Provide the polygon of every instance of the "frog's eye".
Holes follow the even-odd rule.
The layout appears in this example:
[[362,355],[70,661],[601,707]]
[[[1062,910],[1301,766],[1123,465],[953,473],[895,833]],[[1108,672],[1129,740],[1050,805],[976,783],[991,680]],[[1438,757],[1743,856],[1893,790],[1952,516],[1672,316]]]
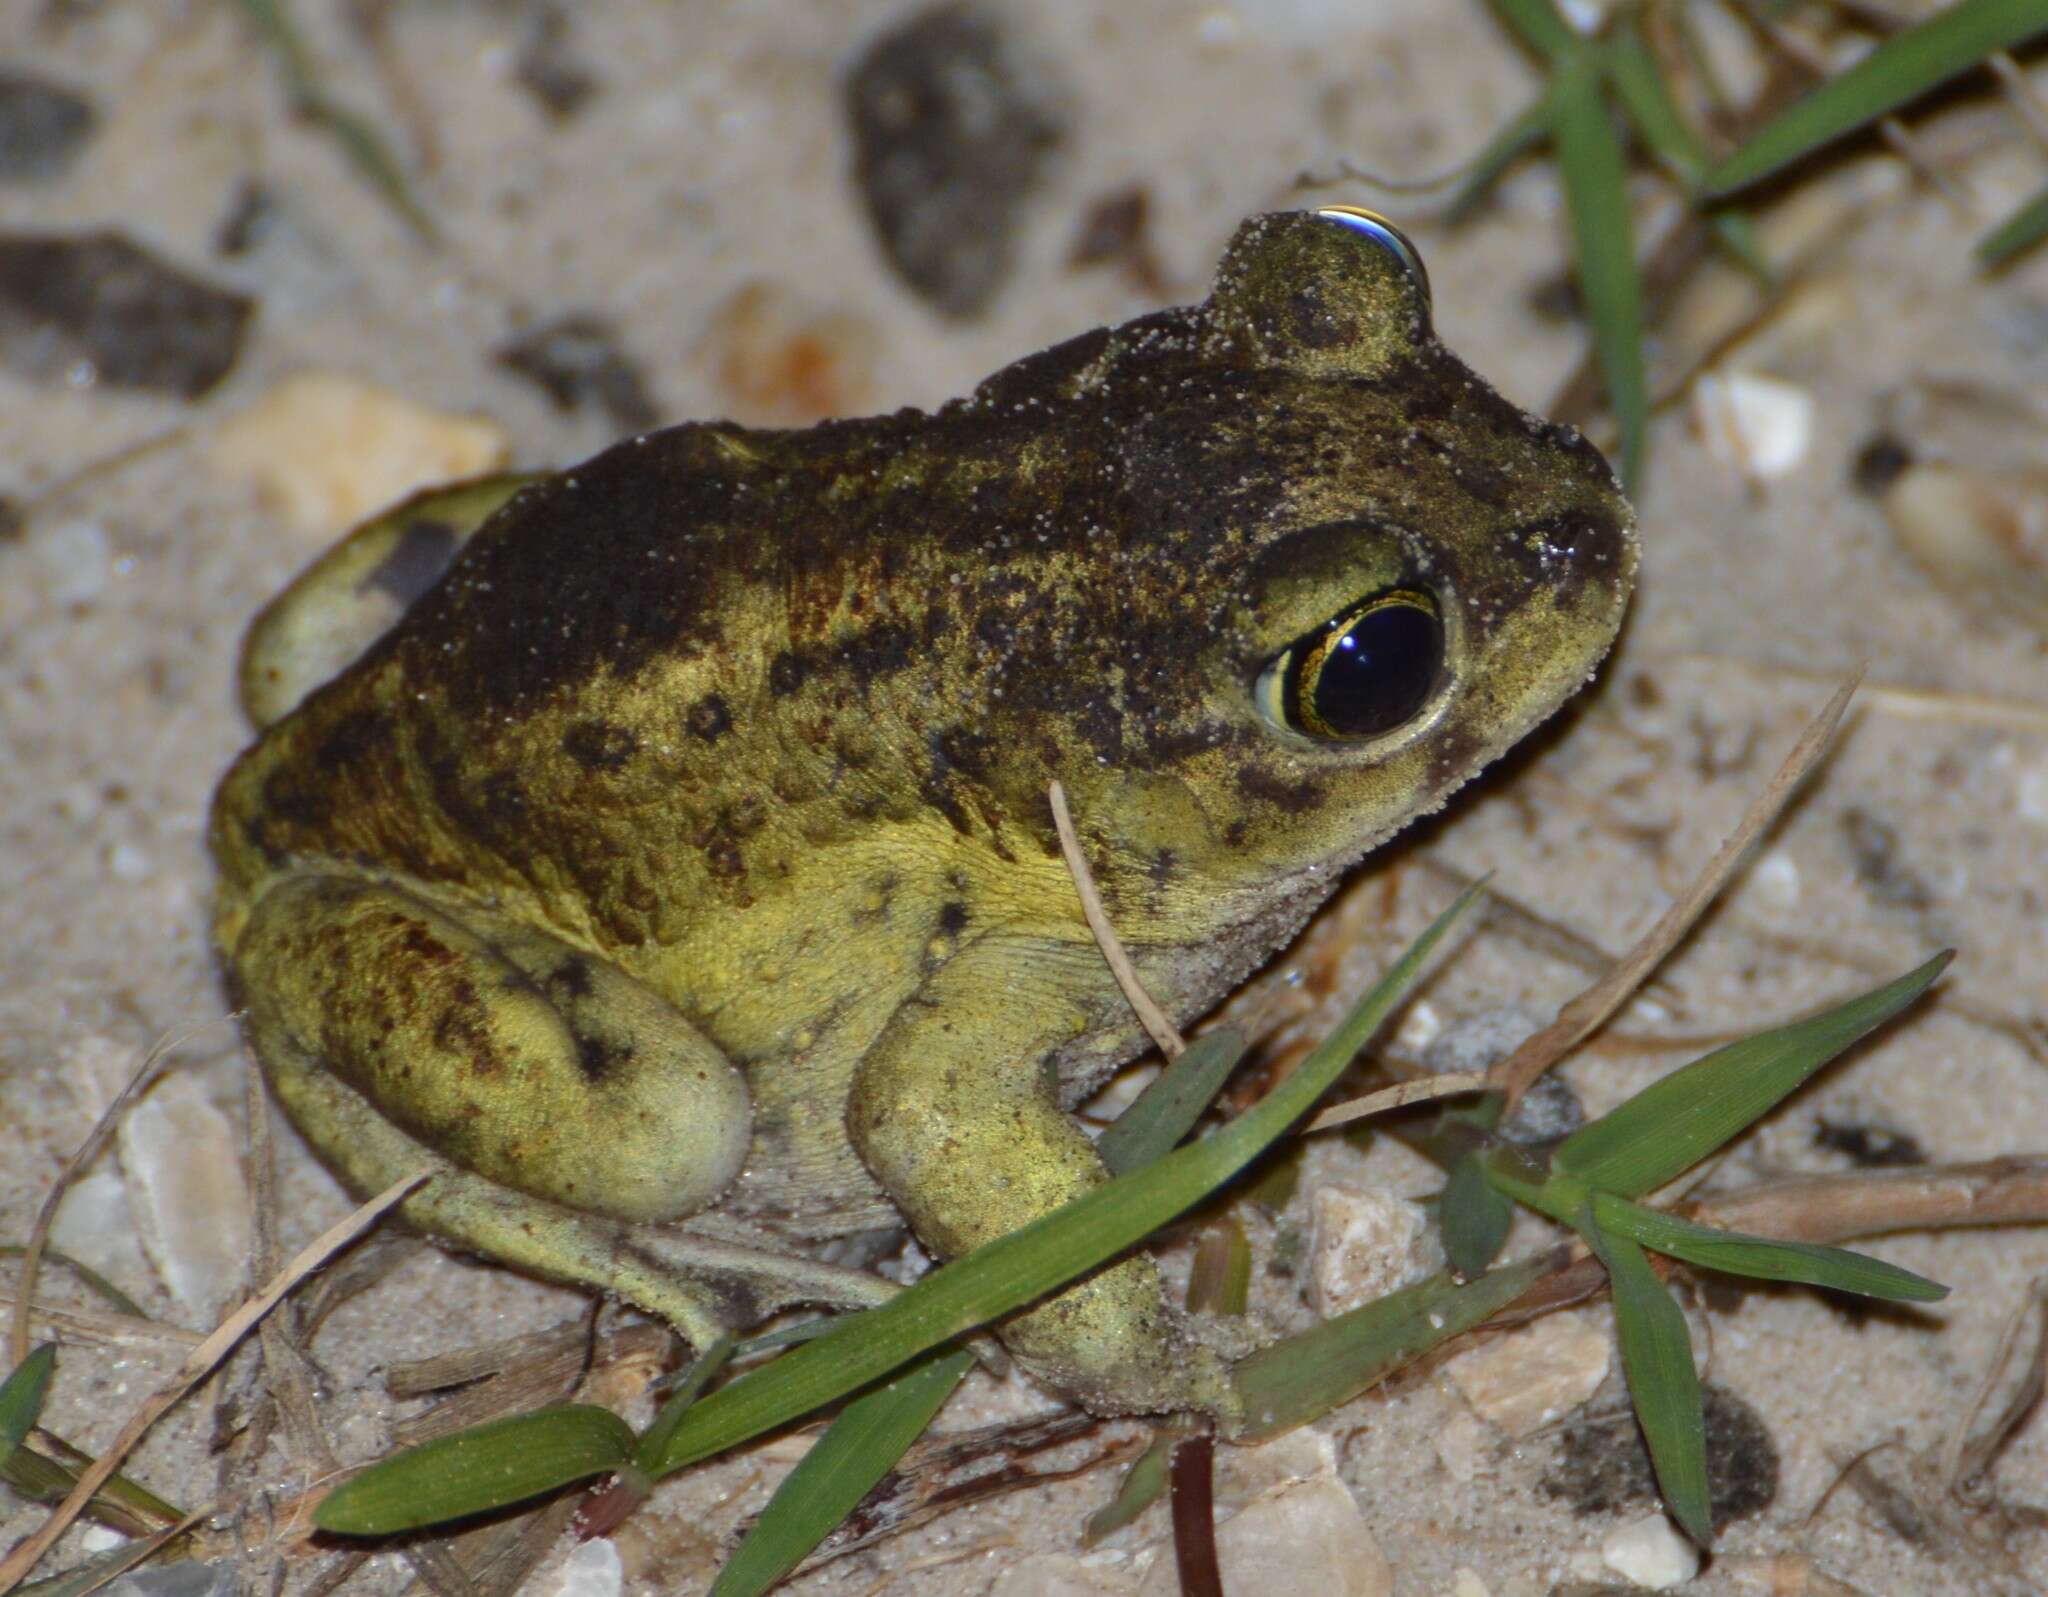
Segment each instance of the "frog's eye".
[[1439,679],[1444,655],[1443,625],[1435,602],[1421,591],[1395,590],[1362,602],[1283,650],[1261,674],[1255,691],[1261,711],[1273,722],[1319,740],[1350,741],[1382,736],[1404,725],[1423,709]]
[[1430,302],[1430,288],[1427,273],[1419,253],[1409,239],[1387,219],[1365,208],[1345,205],[1332,205],[1319,208],[1316,215],[1368,237],[1394,257],[1419,289],[1425,306]]

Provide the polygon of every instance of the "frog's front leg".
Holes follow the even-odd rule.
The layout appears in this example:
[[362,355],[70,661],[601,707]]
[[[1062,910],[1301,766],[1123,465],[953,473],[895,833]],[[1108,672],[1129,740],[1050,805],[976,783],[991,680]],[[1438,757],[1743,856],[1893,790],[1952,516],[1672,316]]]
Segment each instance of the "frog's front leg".
[[[848,1112],[849,1134],[869,1167],[928,1247],[949,1258],[961,1256],[1106,1182],[1108,1175],[1089,1138],[1059,1104],[1047,1058],[1080,1035],[1085,1022],[1059,978],[1069,951],[982,944],[967,949],[939,970],[895,1016],[864,1058],[855,1076]],[[1230,1426],[1238,1408],[1225,1363],[1166,1298],[1154,1260],[1140,1252],[1002,1325],[1002,1340],[1027,1366],[1100,1413],[1206,1410]]]
[[396,886],[335,875],[302,875],[274,884],[255,906],[229,957],[249,1037],[288,1113],[353,1187],[373,1191],[422,1168],[436,1172],[404,1211],[420,1227],[540,1273],[616,1292],[665,1315],[699,1343],[727,1326],[734,1295],[705,1280],[691,1280],[632,1242],[638,1229],[691,1214],[713,1201],[739,1172],[751,1135],[747,1088],[721,1052],[670,1005],[617,969],[544,934],[444,909]]

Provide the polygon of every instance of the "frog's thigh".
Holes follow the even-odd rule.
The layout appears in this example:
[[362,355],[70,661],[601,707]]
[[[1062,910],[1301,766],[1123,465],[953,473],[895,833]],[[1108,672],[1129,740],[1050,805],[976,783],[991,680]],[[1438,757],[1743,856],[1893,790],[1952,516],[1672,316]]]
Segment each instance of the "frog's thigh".
[[289,712],[311,689],[335,676],[386,630],[440,577],[469,538],[521,487],[533,479],[530,475],[500,474],[422,492],[355,528],[266,606],[245,637],[240,666],[240,689],[244,710],[255,727],[267,727]]
[[[848,1114],[849,1133],[871,1170],[928,1245],[947,1257],[960,1256],[1101,1185],[1108,1177],[1090,1139],[1060,1107],[1044,1059],[1074,1036],[1078,1017],[1058,989],[1058,954],[1006,955],[969,949],[945,967],[891,1021],[856,1073]],[[1167,1300],[1153,1259],[1141,1254],[1100,1272],[1001,1327],[1005,1344],[1056,1384],[1105,1413],[1200,1408],[1228,1418],[1234,1410],[1226,1373],[1216,1353],[1197,1342]]]
[[288,1110],[317,1145],[363,1186],[353,1148],[360,1128],[297,1112],[306,1090],[294,1077],[323,1070],[354,1091],[364,1108],[424,1147],[499,1186],[571,1209],[634,1222],[678,1219],[706,1206],[736,1177],[748,1146],[752,1119],[744,1083],[722,1054],[673,1008],[621,972],[538,933],[502,931],[489,941],[442,911],[392,886],[310,875],[281,882],[259,901],[232,957],[252,1040]]

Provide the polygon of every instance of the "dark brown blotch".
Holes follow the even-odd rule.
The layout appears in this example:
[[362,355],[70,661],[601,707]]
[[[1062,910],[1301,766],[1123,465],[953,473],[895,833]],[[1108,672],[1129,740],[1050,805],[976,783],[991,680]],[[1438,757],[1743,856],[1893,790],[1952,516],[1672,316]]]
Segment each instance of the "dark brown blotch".
[[690,735],[708,743],[714,743],[733,728],[733,715],[727,702],[721,694],[714,692],[704,696],[689,707],[685,714],[685,728]]
[[571,723],[561,738],[561,748],[578,766],[593,774],[613,773],[627,765],[639,749],[639,739],[630,729],[598,718],[584,718]]

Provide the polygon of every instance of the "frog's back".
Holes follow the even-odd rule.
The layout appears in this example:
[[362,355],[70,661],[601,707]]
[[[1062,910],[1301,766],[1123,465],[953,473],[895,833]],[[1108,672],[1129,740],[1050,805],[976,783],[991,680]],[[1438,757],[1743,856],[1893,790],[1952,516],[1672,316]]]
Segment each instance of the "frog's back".
[[1070,487],[1046,487],[1058,504],[1034,504],[1022,429],[1011,439],[986,408],[953,407],[935,417],[909,412],[781,434],[696,424],[633,439],[521,493],[472,539],[441,580],[362,658],[266,733],[227,776],[215,808],[215,848],[225,867],[221,936],[226,945],[264,879],[309,865],[404,879],[431,894],[485,900],[612,953],[677,944],[716,910],[745,910],[849,877],[843,853],[1010,856],[1009,822],[973,791],[971,742],[938,710],[949,686],[935,662],[959,643],[960,611],[947,575],[974,545],[981,577],[1034,526],[1074,517]]

